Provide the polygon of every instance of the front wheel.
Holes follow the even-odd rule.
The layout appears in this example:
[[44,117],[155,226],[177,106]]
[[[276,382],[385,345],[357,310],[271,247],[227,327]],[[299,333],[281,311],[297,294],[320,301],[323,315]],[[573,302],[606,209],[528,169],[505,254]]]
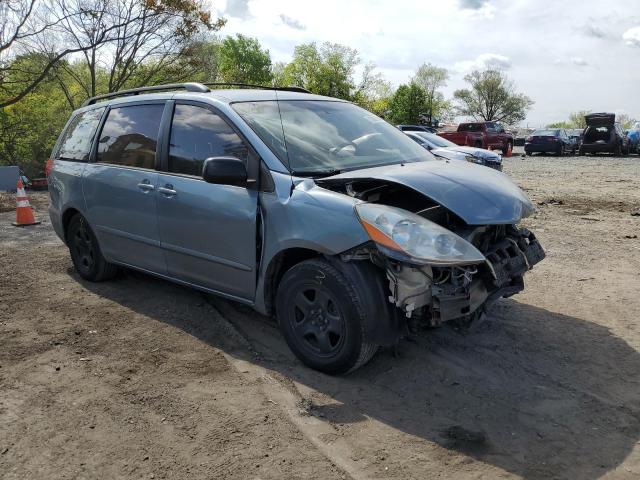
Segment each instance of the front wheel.
[[102,254],[96,237],[85,218],[81,214],[76,214],[70,221],[67,230],[66,239],[74,267],[81,277],[89,281],[98,282],[110,279],[117,273],[117,267],[111,263],[107,262]]
[[280,328],[292,352],[304,363],[311,368],[330,374],[340,374],[355,370],[369,361],[377,350],[377,346],[366,342],[364,327],[365,322],[363,303],[354,286],[340,271],[323,259],[312,259],[297,264],[285,273],[278,288],[276,303],[276,313]]

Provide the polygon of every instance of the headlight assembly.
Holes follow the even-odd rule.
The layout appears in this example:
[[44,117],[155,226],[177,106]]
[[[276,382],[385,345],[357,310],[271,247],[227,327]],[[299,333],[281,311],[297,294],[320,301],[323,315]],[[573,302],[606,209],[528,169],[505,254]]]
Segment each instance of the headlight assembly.
[[484,255],[471,244],[452,232],[430,221],[412,213],[398,208],[374,204],[365,203],[356,205],[355,209],[359,219],[369,236],[376,244],[420,264],[447,265],[481,263],[485,261]]

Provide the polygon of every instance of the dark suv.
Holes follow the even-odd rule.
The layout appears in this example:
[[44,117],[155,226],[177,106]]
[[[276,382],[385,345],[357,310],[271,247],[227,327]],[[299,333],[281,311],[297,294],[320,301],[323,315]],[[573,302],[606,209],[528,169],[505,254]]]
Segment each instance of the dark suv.
[[587,153],[612,153],[616,155],[625,155],[629,153],[629,140],[622,128],[620,124],[615,122],[615,114],[611,113],[593,113],[585,116],[587,126],[584,132],[582,143],[579,149],[579,154],[583,155]]

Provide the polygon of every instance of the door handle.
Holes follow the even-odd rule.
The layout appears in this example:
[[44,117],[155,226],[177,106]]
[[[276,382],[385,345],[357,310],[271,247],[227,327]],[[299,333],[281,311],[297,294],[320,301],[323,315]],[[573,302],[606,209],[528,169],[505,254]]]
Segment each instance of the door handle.
[[153,190],[156,188],[148,181],[150,180],[143,180],[142,182],[137,184],[138,188],[145,192],[145,193]]
[[165,196],[170,197],[177,195],[177,190],[173,189],[173,185],[167,183],[164,187],[160,187],[159,186],[158,191]]

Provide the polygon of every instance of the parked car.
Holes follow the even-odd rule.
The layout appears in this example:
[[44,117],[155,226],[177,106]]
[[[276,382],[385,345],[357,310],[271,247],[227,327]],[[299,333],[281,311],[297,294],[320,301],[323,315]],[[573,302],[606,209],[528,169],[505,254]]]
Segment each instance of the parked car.
[[524,150],[526,155],[530,155],[535,152],[546,153],[552,153],[560,157],[567,152],[576,153],[577,146],[574,140],[569,137],[564,129],[540,129],[533,132],[530,136],[526,138]]
[[579,148],[580,155],[588,153],[611,153],[617,155],[629,154],[630,148],[629,139],[618,122],[615,122],[615,114],[611,113],[593,113],[584,116],[587,126],[584,132],[583,140]]
[[238,89],[212,90],[204,84],[188,83],[133,89],[92,98],[72,114],[53,149],[49,175],[51,222],[57,234],[66,244],[78,275],[91,282],[113,278],[119,266],[131,268],[252,306],[263,314],[274,315],[291,350],[308,366],[334,375],[354,370],[368,361],[380,346],[392,346],[421,323],[433,326],[454,319],[467,323],[479,317],[495,300],[524,290],[523,275],[545,255],[533,232],[517,225],[535,209],[524,193],[503,174],[471,163],[439,161],[392,125],[349,102],[290,89]]
[[436,128],[424,125],[396,125],[396,127],[400,130],[404,132],[413,131],[421,131],[431,133],[436,133],[437,129]]
[[458,127],[456,132],[442,133],[439,135],[460,146],[469,146],[488,149],[489,148],[500,149],[504,155],[514,144],[513,136],[505,131],[501,125],[495,122],[474,122],[470,123],[461,123]]
[[417,143],[431,152],[435,156],[451,160],[466,161],[482,165],[502,171],[502,157],[495,152],[483,149],[471,147],[459,146],[448,140],[432,133],[412,131],[404,132]]
[[640,154],[640,122],[635,122],[633,126],[627,132],[628,144],[628,148],[630,153],[635,153]]
[[579,128],[576,129],[570,129],[566,130],[569,137],[573,140],[574,140],[576,147],[577,150],[582,142],[582,139],[584,130]]

